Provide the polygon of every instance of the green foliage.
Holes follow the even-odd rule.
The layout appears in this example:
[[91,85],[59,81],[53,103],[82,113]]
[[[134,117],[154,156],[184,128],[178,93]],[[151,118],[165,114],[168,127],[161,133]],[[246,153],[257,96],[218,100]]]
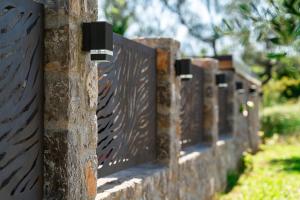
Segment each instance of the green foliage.
[[130,8],[128,1],[124,0],[105,0],[104,7],[105,15],[108,21],[113,24],[113,31],[121,35],[124,35],[134,17],[134,10],[131,6]]
[[268,53],[267,56],[269,59],[280,59],[286,56],[288,54],[284,53]]
[[275,105],[279,103],[284,103],[288,101],[297,101],[300,96],[300,61],[298,57],[294,56],[286,56],[277,61],[269,60],[264,52],[256,51],[252,48],[247,47],[244,53],[243,58],[251,67],[252,71],[257,74],[261,81],[264,83],[263,88],[264,93],[263,102],[263,106],[271,106]]
[[264,109],[261,115],[261,127],[265,138],[269,138],[275,134],[281,134],[281,135],[294,133],[296,132],[300,132],[300,103],[296,104],[294,104],[280,105]]
[[262,151],[251,157],[252,167],[252,171],[243,174],[236,185],[231,192],[220,197],[221,200],[273,200],[277,199],[292,200],[300,200],[300,160],[299,151],[300,139],[298,135],[292,135],[288,137],[277,137],[268,141],[267,144],[262,147]]
[[284,77],[288,77],[292,79],[300,79],[300,62],[299,57],[291,57],[287,56],[283,58],[277,63],[276,62],[275,71],[276,73],[274,78],[278,80]]
[[289,102],[297,101],[300,96],[300,79],[293,79],[286,77],[284,77],[279,80],[272,80],[267,84],[263,86],[264,95],[263,98],[263,105],[266,107],[273,106],[277,104]]
[[242,172],[244,172],[248,173],[252,171],[253,169],[253,155],[249,153],[245,152],[243,155],[242,159],[243,163],[242,161],[243,165]]
[[[268,41],[272,43],[276,46],[287,45],[293,45],[299,40],[300,36],[300,12],[299,8],[300,2],[299,0],[269,0],[257,1],[241,0],[243,1],[238,1],[232,9],[236,12],[236,16],[225,24],[224,23],[224,27],[231,27],[227,30],[234,30],[238,32],[243,32],[245,27],[253,27],[253,36],[256,36],[257,41]],[[283,55],[281,52],[277,55]]]

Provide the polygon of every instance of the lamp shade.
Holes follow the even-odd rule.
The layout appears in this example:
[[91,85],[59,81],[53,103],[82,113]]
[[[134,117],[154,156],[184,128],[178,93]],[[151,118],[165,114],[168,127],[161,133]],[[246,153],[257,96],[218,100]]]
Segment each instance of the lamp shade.
[[259,92],[259,96],[262,97],[264,96],[264,94],[261,90],[261,92]]
[[113,34],[112,25],[106,22],[93,22],[89,23],[83,23],[82,27],[83,31],[83,39],[82,50],[85,51],[89,51],[91,55],[91,59],[92,61],[105,62],[109,62],[112,60],[113,52]]
[[251,94],[255,94],[257,90],[257,87],[255,85],[251,85],[249,89],[249,93]]
[[244,91],[244,86],[243,82],[239,81],[237,81],[236,84],[236,90],[241,93],[245,92]]
[[180,77],[183,80],[188,80],[192,78],[193,76],[190,71],[191,71],[191,60],[189,59],[182,59],[180,60],[176,60],[175,65],[176,75]]
[[226,87],[228,86],[227,82],[227,78],[226,74],[222,73],[218,73],[220,74],[216,74],[216,85],[220,87]]

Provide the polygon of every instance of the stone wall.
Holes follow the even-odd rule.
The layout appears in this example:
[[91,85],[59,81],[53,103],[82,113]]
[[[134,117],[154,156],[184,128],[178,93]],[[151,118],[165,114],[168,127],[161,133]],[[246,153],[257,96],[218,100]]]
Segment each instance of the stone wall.
[[45,49],[44,54],[45,70],[44,74],[45,78],[45,102],[44,127],[45,131],[44,136],[44,199],[62,200],[66,199],[71,200],[94,199],[96,194],[96,177],[97,161],[96,152],[97,130],[96,108],[97,102],[97,69],[95,64],[91,63],[88,54],[81,52],[81,23],[85,21],[94,21],[97,17],[97,0],[52,0],[45,3],[45,39],[44,45]]
[[259,135],[256,133],[258,133],[260,128],[259,120],[259,116],[260,98],[259,94],[260,92],[260,88],[255,86],[256,85],[252,85],[256,90],[252,92],[249,96],[247,104],[249,112],[248,115],[249,126],[248,127],[248,132],[250,136],[250,149],[255,153],[258,151],[261,143]]
[[[218,192],[222,192],[226,188],[227,180],[227,173],[232,170],[238,169],[243,152],[250,148],[249,133],[256,135],[254,131],[248,132],[248,123],[247,118],[241,117],[241,113],[237,112],[239,101],[243,102],[243,98],[238,96],[235,86],[236,78],[233,71],[227,72],[229,75],[229,89],[230,93],[228,103],[232,108],[228,114],[229,121],[233,123],[230,127],[233,131],[227,138],[219,138],[218,127],[218,91],[215,78],[218,68],[218,61],[213,59],[193,59],[193,64],[204,69],[205,78],[204,85],[204,118],[205,128],[203,140],[201,144],[181,149],[179,143],[182,131],[180,124],[180,109],[179,105],[181,80],[175,76],[174,67],[174,63],[179,46],[177,42],[171,39],[162,38],[158,39],[147,39],[143,38],[136,41],[157,49],[157,95],[158,109],[157,128],[158,158],[156,162],[142,165],[119,172],[103,178],[99,178],[97,184],[98,187],[96,200],[119,200],[123,199],[138,200],[163,200],[167,199],[182,200],[208,200],[213,198]],[[240,77],[242,81],[248,82],[242,77]],[[256,122],[258,118],[251,118]]]
[[180,167],[180,186],[178,189],[180,193],[179,199],[184,200],[206,200],[213,199],[216,195],[216,194],[225,190],[227,182],[227,175],[229,171],[238,169],[242,152],[236,149],[240,149],[240,145],[237,141],[232,138],[228,139],[220,140],[216,143],[216,148],[210,148],[204,147],[200,145],[192,147],[186,150],[186,154],[179,159]]
[[[97,17],[97,0],[50,0],[45,2],[45,100],[44,124],[45,128],[44,145],[44,199],[89,200],[95,199],[116,200],[166,199],[173,200],[196,199],[194,200],[210,199],[218,192],[223,191],[226,186],[226,175],[228,171],[237,168],[242,154],[247,148],[258,149],[259,140],[256,135],[258,128],[258,106],[253,109],[249,119],[240,116],[238,109],[243,99],[235,93],[234,82],[238,78],[250,84],[242,75],[233,79],[230,85],[231,91],[231,104],[235,105],[228,116],[233,125],[231,137],[225,138],[218,138],[218,117],[217,88],[215,84],[215,74],[218,69],[218,61],[213,59],[193,59],[193,64],[203,68],[205,76],[204,87],[204,103],[205,127],[203,143],[181,150],[180,142],[182,129],[180,123],[180,91],[181,81],[175,74],[174,62],[179,55],[179,42],[169,38],[136,39],[136,41],[156,49],[157,55],[157,138],[157,160],[152,163],[141,165],[115,173],[106,177],[97,179],[97,157],[96,153],[97,139],[97,126],[96,111],[98,92],[97,66],[89,60],[89,55],[81,51],[81,23],[95,21]],[[257,102],[258,98],[252,95],[253,101]]]

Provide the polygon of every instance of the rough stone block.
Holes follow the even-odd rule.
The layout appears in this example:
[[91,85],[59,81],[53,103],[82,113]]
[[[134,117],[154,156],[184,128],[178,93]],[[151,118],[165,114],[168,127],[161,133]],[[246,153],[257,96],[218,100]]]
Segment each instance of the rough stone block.
[[97,165],[96,147],[97,141],[97,124],[96,111],[98,92],[98,82],[96,65],[90,62],[88,54],[81,51],[81,26],[82,22],[91,21],[95,21],[97,16],[97,0],[53,0],[45,2],[45,36],[44,40],[45,52],[45,112],[44,116],[45,132],[44,156],[45,168],[44,172],[45,192],[45,199],[89,200],[93,200],[96,195]]
[[204,129],[203,134],[203,138],[204,142],[214,145],[218,139],[218,122],[219,118],[218,107],[218,89],[216,85],[216,80],[215,76],[217,72],[218,66],[218,61],[213,59],[207,58],[205,59],[193,59],[192,62],[195,66],[202,67],[204,70],[204,83],[203,81],[204,87],[204,116],[203,127]]

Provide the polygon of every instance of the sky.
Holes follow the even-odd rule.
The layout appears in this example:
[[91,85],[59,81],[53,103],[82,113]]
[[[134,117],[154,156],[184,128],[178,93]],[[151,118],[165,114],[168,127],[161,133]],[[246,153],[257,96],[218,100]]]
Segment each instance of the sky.
[[[187,28],[179,23],[178,19],[175,14],[165,8],[159,0],[149,0],[148,6],[144,7],[139,4],[135,7],[135,11],[139,17],[139,21],[132,24],[126,32],[125,36],[129,38],[144,37],[170,37],[175,39],[181,42],[181,47],[183,52],[191,56],[199,55],[202,48],[208,49],[208,54],[212,54],[212,50],[207,44],[200,42],[191,36],[189,34]],[[201,0],[189,0],[190,10],[198,14],[200,19],[204,22],[210,22],[211,18],[208,11],[206,7]],[[141,31],[140,23],[143,23],[143,26],[149,26],[160,27],[159,29],[163,31],[150,34],[146,31]],[[106,0],[99,0],[99,20],[105,20],[103,8],[102,4]],[[215,13],[212,13],[212,18],[217,21],[221,20],[223,17]],[[219,50],[220,46],[224,45],[224,41],[219,42]],[[225,43],[229,43],[226,40]]]

